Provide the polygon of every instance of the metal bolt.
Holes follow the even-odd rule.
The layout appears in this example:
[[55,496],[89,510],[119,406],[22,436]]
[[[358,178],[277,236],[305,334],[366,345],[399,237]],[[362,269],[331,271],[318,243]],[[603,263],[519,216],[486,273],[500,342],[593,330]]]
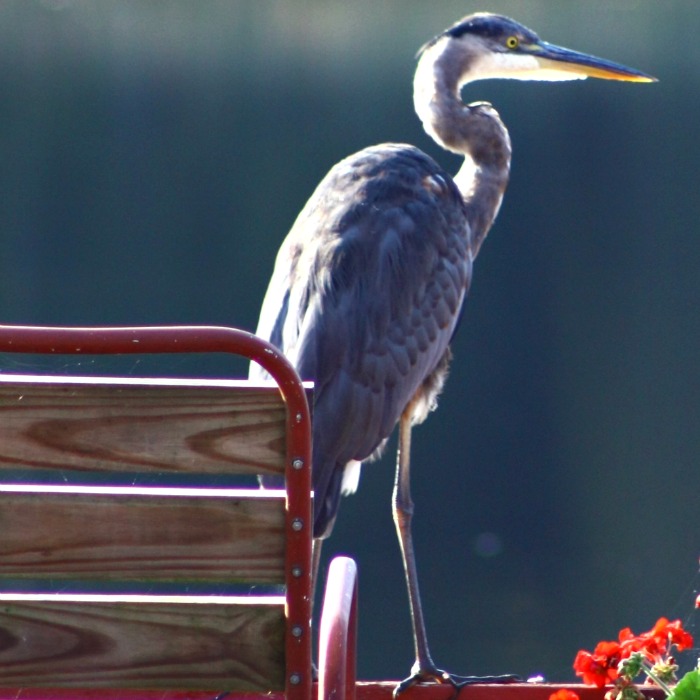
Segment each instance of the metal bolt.
[[303,468],[304,464],[303,460],[299,458],[293,460],[292,465],[292,466],[295,470],[299,470]]
[[303,571],[301,566],[293,566],[291,569],[291,573],[293,577],[298,578],[302,576]]
[[297,423],[301,423],[302,421],[302,415],[301,413],[297,413],[295,417]]
[[303,632],[303,631],[302,627],[298,625],[294,625],[291,629],[292,636],[296,637],[298,638],[302,636]]
[[295,672],[290,675],[289,680],[290,684],[295,685],[297,685],[301,683],[301,674]]
[[302,530],[304,526],[303,524],[303,520],[300,518],[296,518],[292,520],[291,525],[292,530],[298,532]]

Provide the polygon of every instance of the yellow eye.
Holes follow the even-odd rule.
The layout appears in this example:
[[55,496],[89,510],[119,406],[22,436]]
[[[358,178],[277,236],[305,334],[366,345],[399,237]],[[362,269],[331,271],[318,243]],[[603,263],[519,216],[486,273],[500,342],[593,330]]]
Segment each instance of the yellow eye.
[[509,36],[506,40],[506,44],[507,48],[511,49],[515,49],[519,46],[519,41],[517,37],[515,36]]

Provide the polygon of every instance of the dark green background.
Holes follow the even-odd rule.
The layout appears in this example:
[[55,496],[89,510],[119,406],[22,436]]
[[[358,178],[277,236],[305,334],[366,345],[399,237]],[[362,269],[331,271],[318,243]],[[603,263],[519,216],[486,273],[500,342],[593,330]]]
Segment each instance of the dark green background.
[[[0,7],[0,322],[41,324],[126,324],[211,323],[253,328],[277,247],[317,182],[336,160],[364,146],[388,140],[416,143],[454,171],[460,162],[431,143],[412,112],[411,85],[415,51],[424,41],[471,10],[480,9],[509,13],[551,41],[633,65],[662,79],[656,86],[591,81],[560,84],[480,83],[467,88],[464,98],[494,101],[510,130],[514,146],[512,178],[500,216],[479,257],[471,295],[456,343],[454,367],[438,413],[414,434],[415,529],[426,614],[436,662],[462,673],[515,672],[567,679],[575,653],[627,625],[644,630],[663,614],[690,620],[700,546],[698,295],[700,195],[698,191],[700,71],[700,5],[694,0],[484,1],[480,6],[449,0],[196,0],[125,1],[3,0]],[[359,494],[343,503],[337,528],[324,553],[348,552],[359,561],[361,581],[360,676],[388,678],[406,675],[412,660],[407,605],[390,515],[392,448],[381,463],[366,467]],[[178,358],[157,366],[160,373],[192,373]],[[89,362],[65,359],[63,371],[101,371]],[[129,359],[131,374],[151,372],[148,363]],[[26,369],[25,360],[4,357],[7,370]],[[209,374],[223,371],[206,361],[196,366]]]

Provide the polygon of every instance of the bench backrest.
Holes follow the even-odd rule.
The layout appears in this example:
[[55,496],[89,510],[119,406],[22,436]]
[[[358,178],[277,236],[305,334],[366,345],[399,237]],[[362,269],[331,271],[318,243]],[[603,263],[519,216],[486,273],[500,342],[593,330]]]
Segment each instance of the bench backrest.
[[[311,692],[310,610],[310,426],[304,390],[294,374],[283,368],[282,388],[225,380],[134,379],[0,375],[0,687],[156,688],[283,691],[292,699],[308,700]],[[286,478],[285,489],[260,491],[253,477],[258,474],[277,474]],[[127,329],[136,334],[140,352],[148,351],[149,329]],[[216,338],[229,335],[234,348],[239,337],[229,329],[214,329]],[[256,344],[254,350],[269,362],[270,349]],[[184,343],[182,329],[168,329]],[[245,348],[254,341],[245,333]]]

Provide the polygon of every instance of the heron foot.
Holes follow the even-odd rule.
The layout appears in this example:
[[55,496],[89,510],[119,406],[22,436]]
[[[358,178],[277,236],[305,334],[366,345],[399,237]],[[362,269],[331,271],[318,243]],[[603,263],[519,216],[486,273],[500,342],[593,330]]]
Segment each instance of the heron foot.
[[427,683],[432,682],[442,684],[453,684],[452,677],[450,674],[435,667],[423,668],[416,669],[415,667],[411,670],[411,675],[398,683],[393,692],[393,698],[397,698],[400,694],[404,692],[409,688],[421,683]]
[[477,684],[486,684],[511,683],[520,681],[521,679],[518,675],[510,674],[491,676],[463,676],[452,674],[434,667],[429,668],[413,670],[410,676],[398,683],[393,692],[393,698],[397,698],[402,693],[409,688],[418,684],[431,682],[451,685],[455,691],[452,700],[457,696],[460,689],[468,685]]

